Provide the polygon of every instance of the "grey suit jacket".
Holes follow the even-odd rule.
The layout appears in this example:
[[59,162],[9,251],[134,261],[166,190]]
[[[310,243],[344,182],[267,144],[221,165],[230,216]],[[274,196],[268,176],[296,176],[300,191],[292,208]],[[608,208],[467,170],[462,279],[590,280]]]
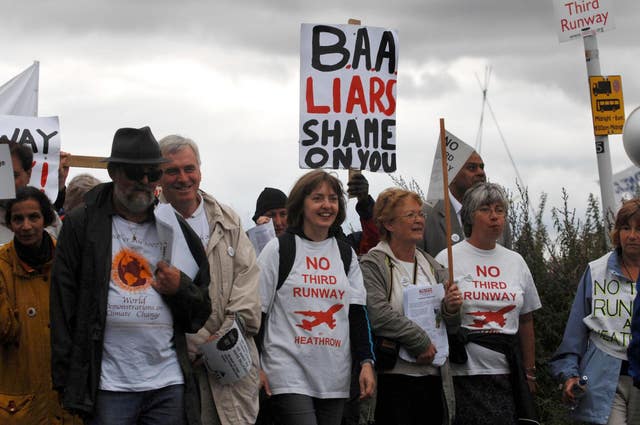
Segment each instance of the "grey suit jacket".
[[[434,257],[447,246],[446,235],[445,210],[444,200],[440,199],[432,206],[425,203],[423,208],[426,218],[423,240],[417,245]],[[464,231],[453,206],[450,207],[451,227],[451,239],[453,245],[465,239]],[[506,248],[511,249],[511,233],[509,225],[507,221],[503,234],[497,242]]]

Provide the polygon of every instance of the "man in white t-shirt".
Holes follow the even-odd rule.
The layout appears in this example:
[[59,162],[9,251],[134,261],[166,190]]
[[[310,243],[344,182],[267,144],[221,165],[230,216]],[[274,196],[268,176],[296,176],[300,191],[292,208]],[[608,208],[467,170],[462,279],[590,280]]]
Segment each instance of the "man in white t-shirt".
[[257,368],[258,354],[253,338],[259,330],[261,313],[258,287],[259,273],[253,246],[242,228],[239,216],[230,208],[220,203],[210,195],[199,189],[201,178],[199,149],[193,140],[177,135],[169,135],[159,141],[163,156],[169,161],[161,165],[164,172],[160,182],[162,189],[161,201],[169,202],[176,212],[186,220],[200,238],[205,248],[210,267],[210,283],[209,290],[212,306],[212,313],[202,328],[194,335],[188,335],[189,353],[197,360],[201,355],[199,347],[213,336],[228,330],[235,322],[241,330],[250,352],[252,360],[251,368],[246,375],[233,383],[223,384],[212,374],[208,373],[201,361],[196,362],[195,370],[200,388],[203,424],[255,424],[258,408],[258,398],[259,384]]
[[155,202],[154,189],[162,173],[159,164],[166,162],[150,129],[121,128],[115,132],[110,158],[106,159],[112,182],[99,185],[86,194],[86,207],[77,209],[67,215],[60,236],[52,273],[51,306],[52,378],[54,388],[61,394],[64,407],[83,416],[88,425],[133,425],[137,424],[200,425],[198,391],[187,353],[186,332],[196,332],[206,321],[211,311],[208,293],[208,263],[200,240],[183,220],[173,232],[181,232],[193,258],[200,268],[192,279],[164,260],[167,243],[159,234],[153,210]]

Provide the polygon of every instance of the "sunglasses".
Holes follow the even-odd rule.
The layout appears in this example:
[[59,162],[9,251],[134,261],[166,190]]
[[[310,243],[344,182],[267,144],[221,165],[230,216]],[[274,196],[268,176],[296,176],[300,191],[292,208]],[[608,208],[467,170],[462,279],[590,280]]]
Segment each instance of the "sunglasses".
[[127,178],[134,181],[141,181],[146,175],[149,182],[154,182],[159,180],[163,173],[163,171],[159,168],[152,168],[145,170],[142,165],[128,164],[122,164],[122,169]]

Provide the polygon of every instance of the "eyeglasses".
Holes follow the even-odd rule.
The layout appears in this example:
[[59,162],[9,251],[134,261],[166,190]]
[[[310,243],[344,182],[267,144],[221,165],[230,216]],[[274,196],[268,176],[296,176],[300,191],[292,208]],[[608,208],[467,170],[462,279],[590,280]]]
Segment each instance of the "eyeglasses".
[[425,213],[421,211],[417,212],[413,211],[406,214],[395,217],[396,218],[400,218],[404,219],[408,221],[414,221],[418,218],[424,219],[425,217]]
[[490,206],[483,206],[475,210],[483,214],[488,216],[492,213],[493,213],[497,216],[505,216],[506,212],[505,208],[500,206],[496,206],[495,208],[491,208]]
[[121,166],[124,173],[128,179],[135,181],[141,181],[146,175],[149,182],[154,182],[160,179],[160,178],[164,172],[159,168],[150,168],[145,171],[144,166],[140,165],[132,164],[122,164]]

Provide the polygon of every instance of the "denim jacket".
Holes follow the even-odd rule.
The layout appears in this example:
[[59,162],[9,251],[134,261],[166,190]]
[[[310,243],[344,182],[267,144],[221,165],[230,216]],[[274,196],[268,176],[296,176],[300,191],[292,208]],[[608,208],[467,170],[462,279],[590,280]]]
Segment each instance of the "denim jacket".
[[[563,383],[570,377],[586,375],[588,379],[588,389],[575,410],[570,413],[572,419],[600,424],[606,424],[610,414],[614,396],[619,379],[619,373],[622,361],[598,349],[591,340],[590,329],[583,323],[583,319],[591,314],[592,306],[592,292],[593,280],[591,274],[591,266],[588,266],[579,284],[570,313],[561,344],[549,363],[553,376]],[[594,261],[606,263],[606,278],[619,278],[627,280],[624,276],[618,264],[618,254],[614,251]]]

